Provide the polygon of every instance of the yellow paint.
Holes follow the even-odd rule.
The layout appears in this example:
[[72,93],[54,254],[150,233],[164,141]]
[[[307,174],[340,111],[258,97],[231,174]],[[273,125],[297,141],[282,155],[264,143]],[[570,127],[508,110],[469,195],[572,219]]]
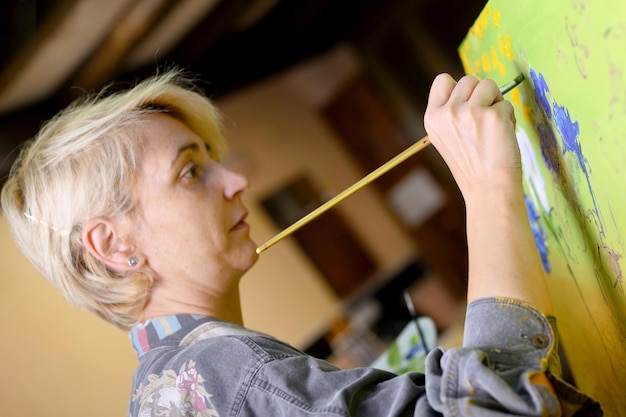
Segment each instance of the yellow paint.
[[469,63],[469,59],[467,53],[463,51],[460,51],[459,55],[463,66],[464,67],[466,68],[470,66]]
[[511,44],[511,40],[509,35],[508,34],[504,36],[505,54],[506,58],[510,61],[514,59],[514,55],[512,51]]
[[487,53],[483,53],[481,58],[482,60],[482,65],[483,71],[488,72],[492,71],[491,70],[491,66],[489,56]]
[[[498,46],[500,53],[500,54],[504,56],[506,54],[504,42],[502,35],[499,33],[497,37]],[[465,54],[469,54],[469,43],[465,43],[463,49],[466,50]]]
[[517,106],[521,106],[520,97],[519,89],[515,88],[510,93],[510,97],[511,103]]
[[484,30],[488,29],[489,23],[489,17],[491,13],[488,4],[483,10],[479,16],[477,21],[473,28],[475,32],[476,36],[482,39],[484,35]]
[[[548,283],[559,325],[559,331],[572,373],[579,387],[602,403],[607,416],[622,416],[626,401],[620,390],[626,378],[626,303],[623,272],[626,268],[626,246],[623,242],[626,228],[626,200],[618,193],[625,170],[621,162],[626,156],[626,145],[618,139],[626,133],[624,118],[617,117],[624,104],[622,75],[626,69],[626,57],[623,53],[623,32],[618,29],[626,27],[626,2],[587,2],[584,7],[568,0],[512,2],[508,0],[491,0],[473,25],[481,34],[468,35],[459,49],[463,50],[464,61],[473,64],[469,69],[479,78],[491,78],[498,83],[506,82],[512,73],[523,73],[528,79],[507,96],[516,111],[518,135],[527,137],[526,160],[534,160],[534,164],[524,164],[526,190],[540,216],[539,223],[545,236],[549,264]],[[582,157],[577,157],[566,142],[554,119],[546,114],[538,99],[552,106],[564,107],[577,127],[576,138],[580,141]],[[535,95],[538,87],[531,77],[530,63],[534,71],[542,76],[549,89],[544,99]],[[509,75],[502,76],[502,64]],[[546,154],[553,160],[549,163],[543,158]],[[491,15],[488,26],[484,19]]]
[[497,69],[497,70],[500,74],[500,76],[504,77],[506,73],[505,67],[503,63],[500,62],[495,46],[492,46],[490,52],[491,52],[491,56],[493,68]]
[[531,123],[533,118],[533,112],[534,114],[533,108],[529,105],[523,105],[521,110],[522,110],[523,117],[524,119],[527,123]]
[[481,39],[484,37],[483,27],[480,25],[476,25],[474,28],[474,32],[477,37]]
[[500,13],[499,9],[494,9],[493,12],[493,19],[494,25],[496,29],[499,29],[500,25]]
[[476,391],[475,390],[475,389],[471,383],[471,381],[467,380],[466,379],[466,383],[469,393],[469,395],[474,395]]

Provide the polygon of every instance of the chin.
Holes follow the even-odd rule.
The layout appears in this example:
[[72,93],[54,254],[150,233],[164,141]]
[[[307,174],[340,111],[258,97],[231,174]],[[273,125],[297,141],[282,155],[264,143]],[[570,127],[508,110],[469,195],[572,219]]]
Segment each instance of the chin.
[[256,251],[256,247],[257,247],[256,243],[254,241],[250,240],[250,244],[246,246],[246,260],[247,258],[246,266],[244,266],[243,270],[244,272],[250,269],[257,261],[259,257],[259,255]]

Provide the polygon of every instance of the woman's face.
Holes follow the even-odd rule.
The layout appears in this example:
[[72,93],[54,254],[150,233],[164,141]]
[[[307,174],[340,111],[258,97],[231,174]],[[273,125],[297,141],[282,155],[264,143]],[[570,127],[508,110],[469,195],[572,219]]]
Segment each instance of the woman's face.
[[162,283],[175,282],[177,286],[185,286],[189,289],[202,291],[212,286],[228,286],[238,282],[238,278],[253,265],[257,258],[256,247],[249,234],[249,226],[245,221],[248,212],[241,200],[242,193],[248,188],[248,180],[244,175],[234,172],[212,158],[204,141],[177,119],[164,114],[148,115],[142,127],[144,150],[137,184],[138,204],[138,217],[132,234],[137,253],[144,257],[148,267],[157,273],[157,277]]

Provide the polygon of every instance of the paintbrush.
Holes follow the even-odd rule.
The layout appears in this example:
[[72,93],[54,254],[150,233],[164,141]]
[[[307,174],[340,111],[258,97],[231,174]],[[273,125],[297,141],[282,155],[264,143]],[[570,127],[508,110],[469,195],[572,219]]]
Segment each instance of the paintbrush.
[[[256,248],[256,253],[261,253],[276,243],[316,218],[343,200],[359,190],[420,151],[431,143],[427,135],[387,162],[342,192],[326,202],[279,233],[265,243]],[[505,94],[521,83],[524,79],[524,75],[520,74],[512,81],[500,87],[501,94]]]

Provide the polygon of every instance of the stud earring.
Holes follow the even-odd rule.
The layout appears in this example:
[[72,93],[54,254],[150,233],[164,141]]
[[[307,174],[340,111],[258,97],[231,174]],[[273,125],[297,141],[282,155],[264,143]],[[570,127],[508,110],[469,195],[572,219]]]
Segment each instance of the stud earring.
[[139,263],[139,259],[134,255],[133,255],[128,258],[128,263],[130,267],[134,267]]

